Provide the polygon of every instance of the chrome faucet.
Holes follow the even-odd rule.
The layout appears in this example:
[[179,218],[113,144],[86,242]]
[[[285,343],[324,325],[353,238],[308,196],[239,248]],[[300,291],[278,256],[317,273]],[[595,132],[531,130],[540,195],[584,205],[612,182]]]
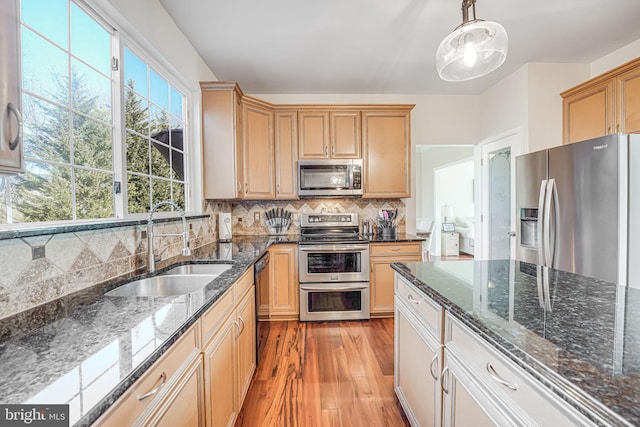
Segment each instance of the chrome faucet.
[[[147,221],[148,254],[148,268],[149,272],[155,272],[155,265],[156,261],[160,261],[160,258],[165,249],[161,253],[157,260],[154,254],[154,237],[175,236],[182,236],[183,243],[182,254],[184,256],[191,256],[191,251],[189,247],[188,232],[185,215],[185,211],[172,201],[161,201],[152,207],[149,213]],[[178,211],[179,211],[182,219],[183,228],[183,232],[179,234],[154,234],[153,229],[153,215],[158,207],[169,205]]]

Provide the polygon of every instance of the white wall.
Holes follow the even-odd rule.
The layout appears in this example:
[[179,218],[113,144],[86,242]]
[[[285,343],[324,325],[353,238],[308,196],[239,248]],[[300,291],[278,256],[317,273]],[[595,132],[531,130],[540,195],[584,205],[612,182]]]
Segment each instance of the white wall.
[[218,80],[214,74],[157,0],[88,0],[89,4],[94,7],[130,38],[135,43],[151,56],[154,61],[169,72],[184,88],[188,93],[188,121],[191,132],[188,136],[189,148],[187,155],[187,162],[190,173],[188,190],[193,204],[188,209],[193,212],[203,212],[202,187],[201,111],[199,81]]
[[416,145],[449,145],[476,144],[479,124],[479,97],[475,95],[404,95],[360,94],[294,94],[268,95],[260,94],[255,97],[276,104],[335,104],[340,103],[363,104],[416,104],[411,116],[412,150],[412,162],[411,181],[412,197],[404,200],[406,207],[406,221],[408,233],[415,233],[416,197]]
[[625,63],[640,57],[640,39],[639,39],[595,61],[590,64],[591,77],[595,77]]

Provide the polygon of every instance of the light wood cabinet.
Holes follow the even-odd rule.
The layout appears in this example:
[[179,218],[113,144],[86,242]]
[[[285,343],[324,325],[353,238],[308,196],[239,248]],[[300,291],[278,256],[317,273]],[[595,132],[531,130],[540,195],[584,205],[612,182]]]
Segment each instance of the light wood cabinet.
[[10,1],[1,1],[0,6],[0,38],[2,45],[0,53],[0,173],[7,174],[16,174],[24,171],[24,147],[21,128],[23,120],[21,116],[22,104],[20,86],[20,42],[19,34],[20,30],[18,9],[20,2]]
[[327,159],[331,158],[342,159],[361,159],[361,112],[357,110],[343,110],[312,110],[308,111],[298,110],[299,142],[299,159]]
[[274,116],[275,126],[275,199],[297,199],[297,166],[298,152],[297,111],[276,111]]
[[298,142],[299,146],[298,150],[300,159],[320,159],[329,158],[329,111],[298,111],[298,124],[299,138]]
[[[268,308],[268,312],[263,310],[260,320],[270,320],[297,319],[299,316],[299,294],[298,269],[298,254],[297,245],[293,244],[280,244],[272,246],[269,250],[270,262],[269,261]],[[260,290],[261,294],[266,291]]]
[[241,99],[243,95],[237,84],[233,82],[201,82],[202,114],[202,156],[203,178],[203,195],[205,199],[238,199],[244,196],[243,177],[242,129],[243,131]]
[[147,425],[152,418],[164,418],[169,419],[175,411],[186,410],[192,411],[199,421],[204,419],[202,415],[202,399],[186,402],[176,401],[176,396],[183,394],[202,396],[202,376],[194,372],[202,369],[199,345],[200,323],[196,323],[179,338],[177,342],[158,359],[94,424],[98,426]]
[[256,100],[244,98],[243,103],[243,150],[244,178],[245,182],[244,199],[275,199],[274,176],[274,145],[273,122],[273,113],[270,107]]
[[394,312],[394,272],[390,264],[396,262],[417,262],[421,261],[421,242],[401,242],[397,243],[370,243],[370,311],[372,317],[392,317]]
[[[204,346],[205,405],[208,427],[221,427],[232,426],[241,408],[256,365],[255,290],[253,279],[253,268],[251,268],[226,292],[224,296],[204,314],[213,313],[219,315],[229,313],[221,319],[216,317],[217,321],[208,322],[208,328],[203,324],[203,337],[209,337]],[[230,294],[234,302],[233,310],[228,310],[227,299]]]
[[563,143],[570,143],[618,132],[625,133],[640,133],[640,57],[562,93],[563,103]]
[[364,191],[363,198],[403,198],[410,197],[410,108],[390,111],[363,111],[362,116],[363,159],[364,177]]

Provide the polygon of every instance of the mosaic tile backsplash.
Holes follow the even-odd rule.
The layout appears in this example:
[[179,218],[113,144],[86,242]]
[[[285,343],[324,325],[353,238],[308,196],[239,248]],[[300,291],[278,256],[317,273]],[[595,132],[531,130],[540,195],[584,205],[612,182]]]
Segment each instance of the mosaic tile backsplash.
[[[121,280],[127,276],[145,272],[147,262],[147,239],[142,237],[147,225],[132,226],[0,240],[0,319],[95,285],[111,281]],[[214,215],[206,218],[188,220],[190,247],[195,249],[217,241]],[[181,260],[182,240],[178,237],[155,237],[156,254],[166,247],[157,269]],[[154,233],[159,234],[182,233],[182,222],[176,222],[154,224]],[[33,256],[33,247],[44,250],[43,257]]]
[[[358,213],[361,221],[371,220],[375,219],[380,209],[398,209],[398,218],[397,222],[398,232],[405,232],[406,227],[405,216],[405,205],[403,201],[398,199],[363,199],[359,198],[325,199],[309,199],[289,201],[261,201],[221,202],[210,201],[206,204],[207,213],[222,212],[232,212],[232,229],[233,235],[268,235],[270,231],[265,222],[265,212],[273,208],[282,208],[290,212],[295,216],[287,233],[298,233],[300,224],[299,214],[304,213],[343,212]],[[260,221],[255,221],[255,213],[259,213]],[[213,216],[217,222],[217,215]]]

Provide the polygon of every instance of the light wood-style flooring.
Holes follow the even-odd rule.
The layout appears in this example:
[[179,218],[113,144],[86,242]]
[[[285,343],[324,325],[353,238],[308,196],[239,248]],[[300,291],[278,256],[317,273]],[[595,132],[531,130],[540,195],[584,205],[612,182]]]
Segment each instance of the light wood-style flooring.
[[347,427],[404,427],[409,425],[402,414],[393,389],[393,318],[356,321],[310,323],[294,321],[282,322],[259,322],[259,364],[235,427],[279,426],[284,427],[342,426]]

